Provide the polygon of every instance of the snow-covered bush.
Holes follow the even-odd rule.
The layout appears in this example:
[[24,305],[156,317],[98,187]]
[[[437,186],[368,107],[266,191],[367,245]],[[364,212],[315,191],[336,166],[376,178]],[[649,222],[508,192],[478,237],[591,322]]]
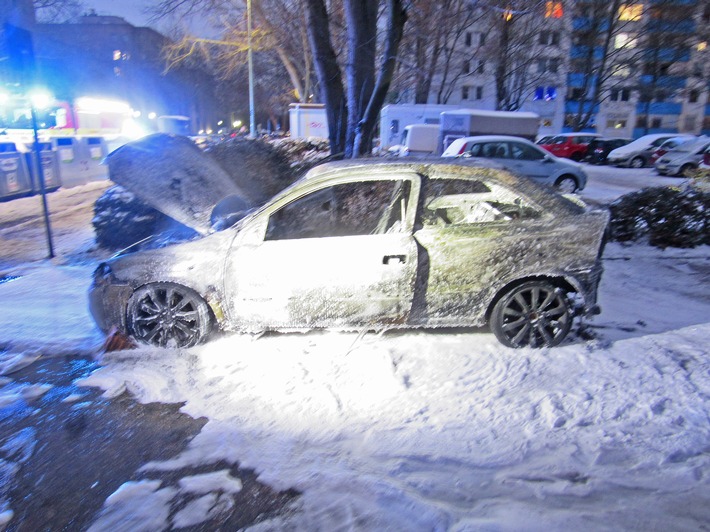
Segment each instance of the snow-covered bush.
[[635,241],[647,239],[649,244],[661,248],[671,247],[688,248],[710,243],[710,190],[706,186],[707,182],[699,173],[694,183],[684,187],[661,187],[647,188],[621,197],[610,205],[611,217],[610,228],[611,240],[622,242]]
[[165,234],[172,238],[181,240],[195,236],[195,232],[142,202],[132,193],[117,185],[107,189],[96,201],[94,207],[94,216],[92,221],[98,245],[107,249],[117,250],[125,248],[153,235]]

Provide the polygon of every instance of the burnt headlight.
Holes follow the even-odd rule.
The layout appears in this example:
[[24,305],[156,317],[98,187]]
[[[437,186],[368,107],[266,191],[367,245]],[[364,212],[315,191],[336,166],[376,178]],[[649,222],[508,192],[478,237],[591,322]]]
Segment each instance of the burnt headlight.
[[104,262],[99,264],[93,274],[93,281],[95,285],[100,285],[108,283],[112,276],[112,272],[111,268],[109,264]]

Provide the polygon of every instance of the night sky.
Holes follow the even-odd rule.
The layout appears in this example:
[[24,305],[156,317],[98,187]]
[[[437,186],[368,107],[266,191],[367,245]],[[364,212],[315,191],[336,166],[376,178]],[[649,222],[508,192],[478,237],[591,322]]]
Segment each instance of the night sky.
[[[94,9],[98,15],[112,15],[119,16],[135,26],[150,26],[159,31],[166,30],[167,23],[162,22],[157,25],[149,23],[149,17],[143,13],[146,6],[153,3],[147,0],[82,0],[88,9]],[[215,36],[214,32],[200,24],[201,20],[197,20],[190,26],[192,32],[205,37]]]

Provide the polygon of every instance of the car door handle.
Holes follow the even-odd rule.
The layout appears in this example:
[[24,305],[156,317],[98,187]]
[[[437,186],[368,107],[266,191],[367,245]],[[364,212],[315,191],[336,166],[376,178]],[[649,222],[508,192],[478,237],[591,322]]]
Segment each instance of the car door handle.
[[383,263],[384,265],[388,265],[392,263],[397,264],[402,264],[406,263],[406,255],[387,255],[383,257]]

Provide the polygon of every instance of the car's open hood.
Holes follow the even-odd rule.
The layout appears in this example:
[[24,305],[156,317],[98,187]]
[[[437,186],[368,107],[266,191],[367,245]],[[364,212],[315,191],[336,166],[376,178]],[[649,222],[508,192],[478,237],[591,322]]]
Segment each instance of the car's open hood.
[[126,144],[109,154],[106,160],[111,180],[129,190],[141,200],[170,217],[202,234],[209,233],[212,223],[211,217],[215,206],[227,197],[231,198],[231,203],[245,209],[252,203],[220,166],[186,137],[163,134],[154,134]]

